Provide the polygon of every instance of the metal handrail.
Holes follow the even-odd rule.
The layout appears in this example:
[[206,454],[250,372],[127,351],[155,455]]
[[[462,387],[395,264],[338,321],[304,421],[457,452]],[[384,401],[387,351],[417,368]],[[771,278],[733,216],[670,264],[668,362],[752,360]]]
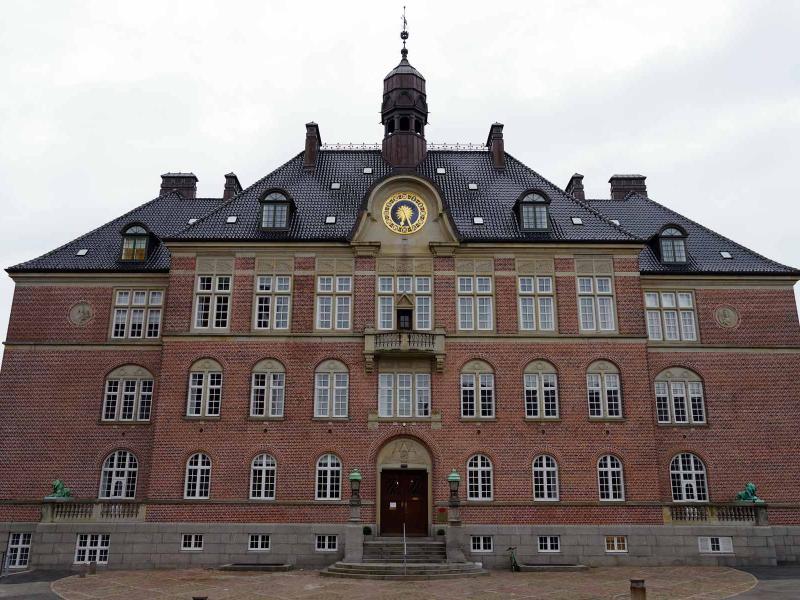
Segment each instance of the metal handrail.
[[407,575],[407,551],[406,530],[406,526],[404,521],[403,526],[403,548],[404,552],[403,556],[404,570],[404,575]]

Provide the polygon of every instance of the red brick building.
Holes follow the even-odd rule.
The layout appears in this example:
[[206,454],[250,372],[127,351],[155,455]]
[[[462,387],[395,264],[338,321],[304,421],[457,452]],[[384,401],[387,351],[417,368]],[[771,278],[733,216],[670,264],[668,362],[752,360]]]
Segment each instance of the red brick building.
[[[770,564],[797,559],[800,534],[800,462],[798,454],[800,331],[793,292],[800,271],[771,261],[649,199],[643,175],[613,175],[608,199],[587,199],[577,173],[562,190],[505,152],[501,124],[492,124],[485,146],[439,147],[426,143],[427,111],[425,80],[409,63],[404,49],[402,62],[384,78],[382,147],[324,146],[317,124],[307,124],[304,150],[246,189],[228,173],[221,198],[197,198],[193,173],[165,173],[157,197],[113,221],[43,256],[7,269],[16,286],[0,379],[0,542],[9,568],[97,562],[119,567],[258,562],[326,564],[344,555],[358,561],[365,536],[430,536],[447,540],[447,556],[505,565],[507,545],[516,545],[525,562]],[[747,482],[754,482],[763,504],[734,501]],[[63,480],[71,495],[47,500],[53,480]],[[351,506],[351,475],[360,472],[360,506]],[[452,505],[449,475],[459,475],[459,509]]]

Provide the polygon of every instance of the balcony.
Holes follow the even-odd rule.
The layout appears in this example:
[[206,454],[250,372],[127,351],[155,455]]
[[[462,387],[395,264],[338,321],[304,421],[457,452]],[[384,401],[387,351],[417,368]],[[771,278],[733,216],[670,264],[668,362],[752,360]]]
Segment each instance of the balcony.
[[373,329],[367,327],[364,332],[364,353],[366,369],[370,373],[374,368],[375,356],[393,356],[428,357],[434,360],[436,371],[440,372],[444,369],[445,349],[445,329],[437,328],[431,332],[413,331],[397,331],[377,332]]
[[664,522],[679,525],[710,524],[731,525],[745,524],[756,525],[768,525],[767,510],[765,504],[672,504],[664,507]]
[[67,499],[56,501],[45,501],[42,505],[42,522],[110,522],[133,521],[144,521],[145,517],[146,506],[142,503],[127,501],[113,501],[75,500]]

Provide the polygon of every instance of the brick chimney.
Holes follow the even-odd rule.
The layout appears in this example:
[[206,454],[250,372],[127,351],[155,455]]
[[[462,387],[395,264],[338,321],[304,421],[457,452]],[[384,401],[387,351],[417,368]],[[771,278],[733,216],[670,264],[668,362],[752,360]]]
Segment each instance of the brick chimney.
[[646,176],[635,174],[615,174],[609,179],[611,199],[618,200],[623,200],[631,191],[647,197],[647,190],[645,182]]
[[178,193],[185,198],[195,198],[196,194],[198,178],[192,173],[166,173],[161,175],[162,181],[159,195],[163,195],[169,192],[174,191]]
[[489,149],[493,166],[500,170],[505,169],[506,165],[506,159],[504,150],[503,129],[504,125],[500,123],[496,122],[491,125],[489,134],[487,140],[486,145]]
[[227,200],[233,197],[237,194],[242,191],[242,187],[235,173],[232,172],[225,175],[225,183],[223,195],[223,200]]
[[306,134],[304,160],[304,169],[309,170],[314,170],[316,166],[317,156],[322,143],[321,137],[318,125],[314,122],[306,123]]
[[575,198],[582,201],[585,201],[585,193],[583,183],[582,184],[584,176],[578,173],[573,174],[573,175],[565,188],[566,193],[571,194]]

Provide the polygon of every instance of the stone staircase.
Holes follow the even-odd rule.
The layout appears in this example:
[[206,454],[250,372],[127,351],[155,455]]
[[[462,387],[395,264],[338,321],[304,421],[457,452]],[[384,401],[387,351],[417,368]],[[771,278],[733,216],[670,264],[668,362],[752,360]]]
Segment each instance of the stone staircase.
[[426,538],[417,538],[407,541],[404,551],[403,539],[393,538],[379,538],[374,541],[365,541],[363,548],[363,557],[360,563],[337,562],[321,572],[322,576],[364,579],[403,580],[420,580],[445,579],[476,576],[489,574],[478,563],[447,563],[445,543]]

